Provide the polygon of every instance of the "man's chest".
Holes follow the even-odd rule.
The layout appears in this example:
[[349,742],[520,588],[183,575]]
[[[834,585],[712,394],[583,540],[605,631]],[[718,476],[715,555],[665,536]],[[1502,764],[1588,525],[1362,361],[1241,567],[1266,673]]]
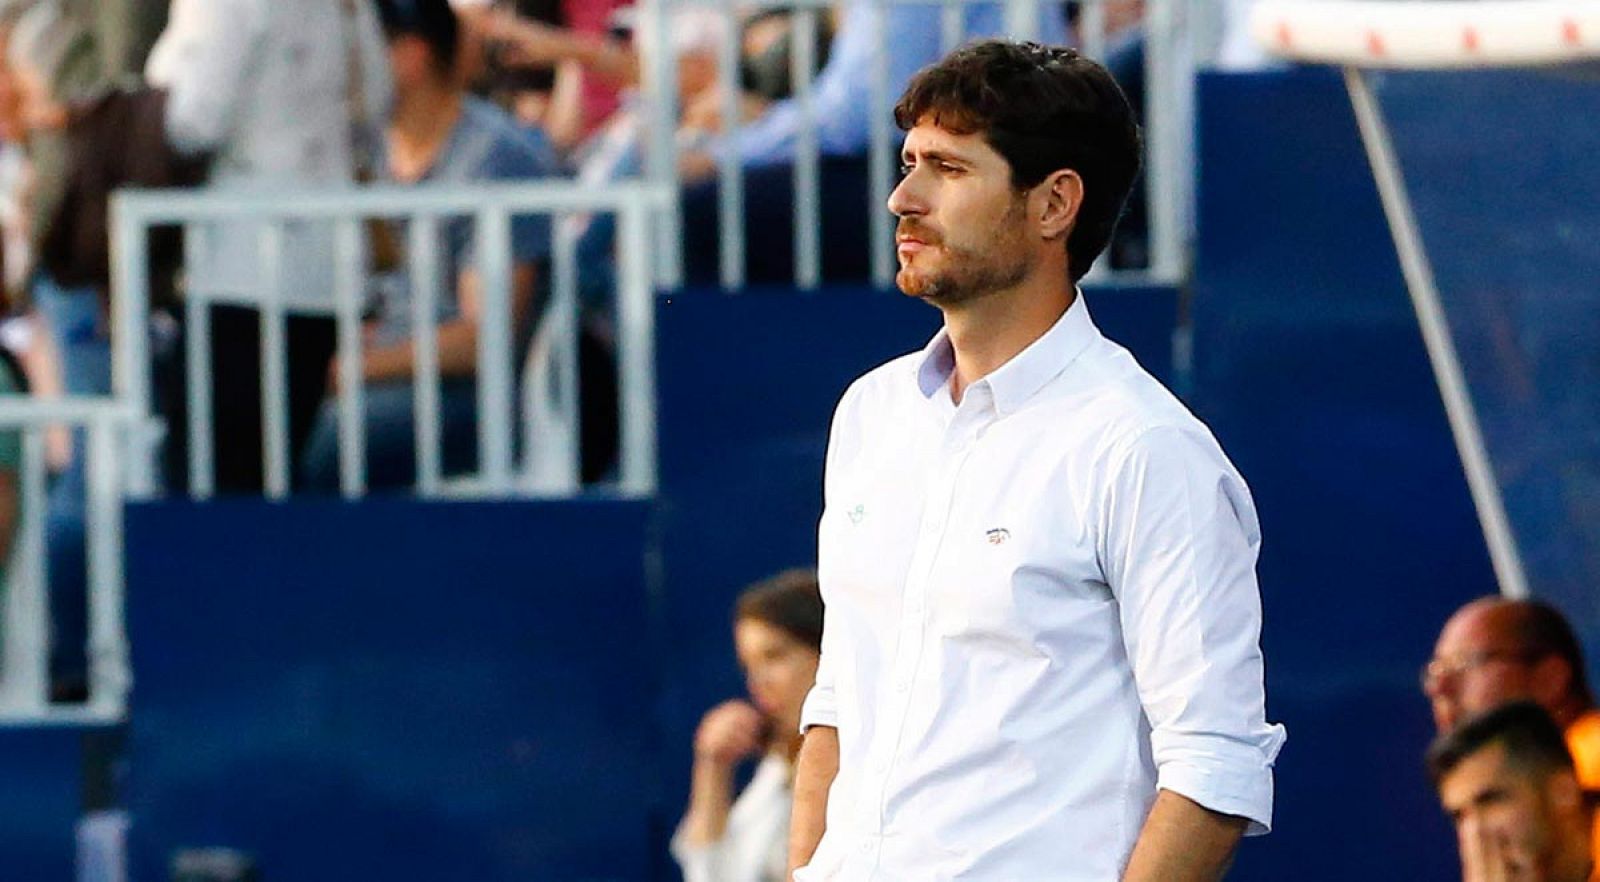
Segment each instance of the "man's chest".
[[1102,608],[1111,601],[1098,558],[1097,508],[1092,459],[1070,443],[1039,434],[1039,426],[1020,421],[995,421],[972,429],[891,425],[830,464],[828,499],[820,531],[820,567],[831,598],[879,625],[922,625],[947,635],[975,633],[1024,641],[1085,611],[1073,605]]

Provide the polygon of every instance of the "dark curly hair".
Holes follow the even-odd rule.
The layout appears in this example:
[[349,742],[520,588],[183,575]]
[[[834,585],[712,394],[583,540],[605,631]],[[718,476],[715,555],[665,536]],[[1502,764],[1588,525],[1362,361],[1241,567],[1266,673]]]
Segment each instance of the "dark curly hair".
[[1084,197],[1066,244],[1072,281],[1080,280],[1109,242],[1140,168],[1141,140],[1130,102],[1105,67],[1072,49],[1027,42],[989,40],[968,44],[914,75],[894,109],[895,122],[906,131],[924,120],[956,134],[980,134],[1010,165],[1013,184],[1019,192],[1037,185],[1056,170],[1071,169],[1083,180]]

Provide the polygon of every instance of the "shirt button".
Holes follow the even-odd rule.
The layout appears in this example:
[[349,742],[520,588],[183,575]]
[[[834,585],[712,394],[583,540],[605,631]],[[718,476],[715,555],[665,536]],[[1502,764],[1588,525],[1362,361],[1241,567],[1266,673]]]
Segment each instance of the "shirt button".
[[910,683],[906,680],[901,679],[895,683],[895,690],[899,693],[903,694],[909,691],[910,687]]
[[864,840],[858,844],[859,851],[864,854],[870,853],[872,849],[872,844],[869,840]]

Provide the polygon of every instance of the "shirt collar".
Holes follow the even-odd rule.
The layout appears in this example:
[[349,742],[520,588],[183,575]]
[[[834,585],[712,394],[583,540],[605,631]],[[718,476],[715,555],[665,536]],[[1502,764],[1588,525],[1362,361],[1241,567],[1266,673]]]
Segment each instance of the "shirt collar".
[[[1079,289],[1070,306],[1048,331],[1003,365],[973,385],[986,384],[993,397],[995,410],[1002,416],[1017,410],[1048,382],[1057,376],[1100,335],[1089,314],[1084,295]],[[924,348],[916,366],[916,380],[923,396],[931,400],[947,388],[955,366],[954,350],[946,329],[941,328]]]

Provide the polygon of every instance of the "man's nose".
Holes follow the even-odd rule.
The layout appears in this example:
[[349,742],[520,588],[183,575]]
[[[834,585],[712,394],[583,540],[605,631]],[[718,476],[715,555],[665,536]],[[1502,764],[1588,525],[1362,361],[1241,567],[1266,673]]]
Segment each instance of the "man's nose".
[[902,217],[925,214],[927,210],[926,200],[919,191],[916,172],[912,171],[903,178],[891,193],[887,202],[887,207],[895,216]]

